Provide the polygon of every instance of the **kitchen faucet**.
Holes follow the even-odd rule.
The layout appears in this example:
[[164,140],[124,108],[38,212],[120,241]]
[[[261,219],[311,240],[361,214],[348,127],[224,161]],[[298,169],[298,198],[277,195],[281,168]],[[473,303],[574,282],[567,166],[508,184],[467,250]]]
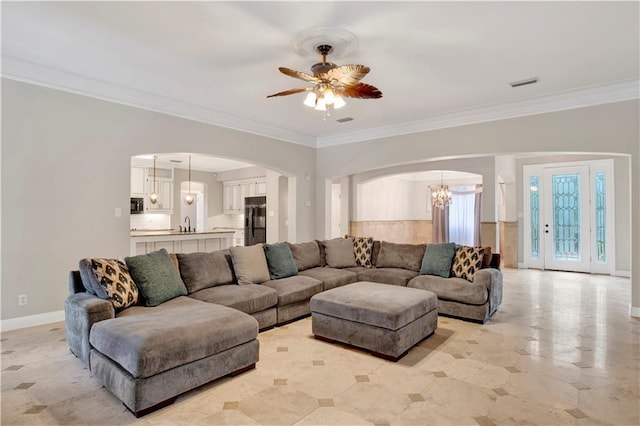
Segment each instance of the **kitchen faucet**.
[[186,216],[185,219],[185,224],[188,220],[188,226],[185,231],[186,232],[191,232],[191,225],[189,216]]

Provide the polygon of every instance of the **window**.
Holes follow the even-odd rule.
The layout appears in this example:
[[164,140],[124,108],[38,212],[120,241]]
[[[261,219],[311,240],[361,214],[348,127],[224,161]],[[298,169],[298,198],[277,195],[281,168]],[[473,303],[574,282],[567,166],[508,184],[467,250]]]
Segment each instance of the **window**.
[[607,263],[606,248],[606,188],[605,173],[601,172],[594,173],[595,191],[595,222],[596,262],[601,263]]
[[454,242],[461,245],[474,246],[475,224],[476,185],[465,185],[463,186],[450,186],[449,188],[452,193],[452,203],[449,207],[449,241]]
[[530,222],[531,242],[530,253],[532,259],[538,259],[540,255],[540,234],[539,230],[540,222],[539,186],[539,176],[530,176]]

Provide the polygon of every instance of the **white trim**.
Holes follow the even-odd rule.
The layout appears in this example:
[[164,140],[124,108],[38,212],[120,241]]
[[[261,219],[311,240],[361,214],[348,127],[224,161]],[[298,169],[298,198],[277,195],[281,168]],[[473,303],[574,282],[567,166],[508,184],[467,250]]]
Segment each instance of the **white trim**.
[[202,106],[139,90],[134,88],[122,86],[82,75],[46,66],[6,55],[2,55],[2,77],[107,101],[165,114],[258,135],[312,147],[316,147],[316,138],[310,135],[294,132],[221,112]]
[[63,310],[51,312],[8,319],[0,321],[0,330],[3,332],[18,329],[37,326],[56,322],[65,321],[64,310]]
[[526,263],[522,263],[520,262],[517,264],[517,268],[520,269],[529,269]]
[[629,312],[629,314],[630,316],[640,318],[640,307],[635,307],[630,305]]
[[627,270],[615,270],[612,275],[618,277],[627,278],[631,278],[631,271]]
[[570,90],[559,92],[549,95],[491,105],[480,106],[451,112],[421,119],[349,132],[317,137],[317,144],[319,148],[401,135],[472,124],[526,116],[635,99],[640,98],[640,80],[628,80],[613,83]]
[[6,78],[52,88],[103,100],[166,114],[298,144],[319,148],[446,128],[584,107],[640,98],[640,79],[627,80],[557,92],[549,95],[495,104],[483,105],[409,121],[348,132],[336,133],[317,137],[234,116],[202,106],[89,77],[3,54],[1,75]]

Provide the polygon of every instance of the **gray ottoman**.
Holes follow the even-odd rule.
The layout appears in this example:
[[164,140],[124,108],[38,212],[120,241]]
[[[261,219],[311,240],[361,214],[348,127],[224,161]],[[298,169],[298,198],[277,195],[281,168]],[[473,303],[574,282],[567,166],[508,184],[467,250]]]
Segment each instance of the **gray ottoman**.
[[437,296],[432,292],[423,290],[369,282],[364,281],[335,288],[313,296],[310,301],[312,317],[312,329],[316,338],[332,341],[338,341],[370,350],[376,355],[396,361],[400,358],[413,346],[434,332],[437,326]]

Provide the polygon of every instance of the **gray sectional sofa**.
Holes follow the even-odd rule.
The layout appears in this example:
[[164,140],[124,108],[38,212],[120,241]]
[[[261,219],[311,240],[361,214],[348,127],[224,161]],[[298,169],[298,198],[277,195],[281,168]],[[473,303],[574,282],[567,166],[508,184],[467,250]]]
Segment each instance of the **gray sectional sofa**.
[[112,302],[89,293],[86,278],[77,271],[70,271],[69,295],[65,302],[65,315],[67,339],[71,351],[89,367],[92,373],[137,416],[171,402],[179,394],[217,378],[253,367],[258,360],[258,332],[309,315],[311,297],[323,291],[361,281],[367,281],[430,290],[438,296],[438,313],[480,322],[486,322],[500,305],[502,297],[502,273],[493,267],[476,271],[472,281],[420,274],[426,245],[398,244],[374,241],[371,247],[369,267],[358,266],[354,256],[348,256],[343,239],[288,244],[297,272],[284,278],[251,281],[237,273],[240,267],[232,256],[233,249],[209,253],[171,254],[187,292],[154,307],[144,306],[144,300],[123,310],[116,310]]

